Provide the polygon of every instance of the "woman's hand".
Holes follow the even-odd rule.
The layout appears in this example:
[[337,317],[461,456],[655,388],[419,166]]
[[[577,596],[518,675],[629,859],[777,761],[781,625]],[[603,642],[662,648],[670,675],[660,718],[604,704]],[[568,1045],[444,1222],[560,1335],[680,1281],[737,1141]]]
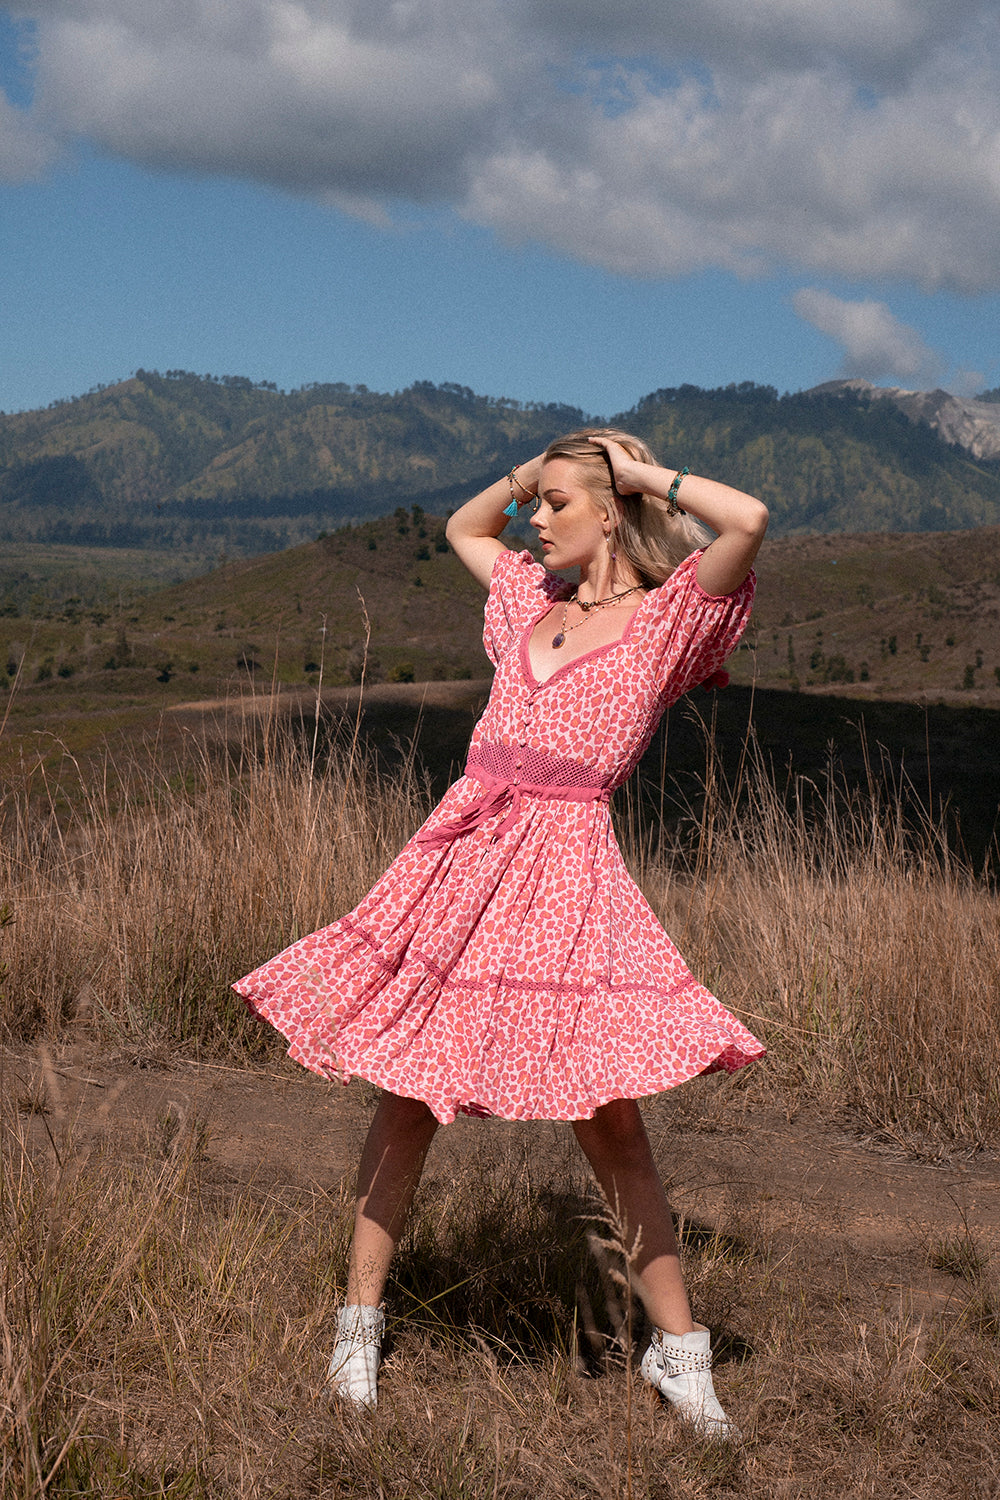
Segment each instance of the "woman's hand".
[[636,479],[635,471],[639,466],[622,445],[604,436],[590,436],[589,441],[604,451],[612,471],[612,476],[615,488],[621,494],[629,494],[641,492],[642,486]]
[[[767,509],[760,501],[729,486],[694,475],[684,475],[672,497],[683,510],[709,526],[717,534],[698,561],[697,582],[707,593],[717,596],[725,595],[739,587],[747,575],[764,536],[768,519]],[[679,477],[679,471],[648,464],[632,459],[621,445],[604,437],[592,436],[589,440],[604,451],[611,466],[615,486],[620,494],[642,493],[649,504],[668,509],[671,492]]]

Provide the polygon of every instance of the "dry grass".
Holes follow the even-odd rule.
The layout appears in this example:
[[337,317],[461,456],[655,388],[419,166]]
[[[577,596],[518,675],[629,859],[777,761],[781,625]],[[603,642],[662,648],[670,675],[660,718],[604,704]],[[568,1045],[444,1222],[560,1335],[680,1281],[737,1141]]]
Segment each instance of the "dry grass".
[[863,794],[838,784],[832,772],[825,786],[779,787],[751,745],[738,786],[721,786],[710,754],[708,793],[695,821],[695,834],[665,853],[633,859],[641,884],[693,967],[770,1046],[769,1083],[787,1098],[807,1094],[863,1132],[923,1153],[995,1145],[1000,1137],[1000,1032],[995,1024],[1000,988],[1000,898],[994,881],[976,873],[950,849],[945,817],[930,819],[909,787],[885,788],[885,780],[872,773]]
[[[204,1169],[206,1122],[174,1116],[131,1144],[100,1130],[83,1140],[51,1071],[28,1095],[4,1080],[0,1181],[0,1495],[7,1497],[424,1497],[437,1500],[812,1495],[817,1473],[838,1496],[992,1496],[1000,1492],[999,1367],[1000,1289],[990,1251],[969,1229],[931,1251],[957,1288],[948,1315],[916,1316],[904,1292],[883,1303],[847,1272],[835,1287],[810,1282],[810,1245],[775,1241],[764,1220],[729,1237],[689,1231],[685,1259],[696,1306],[719,1335],[721,1393],[751,1440],[744,1453],[695,1444],[640,1384],[627,1355],[642,1326],[594,1232],[596,1207],[574,1164],[540,1175],[513,1152],[423,1189],[391,1286],[392,1330],[378,1415],[362,1420],[319,1399],[333,1310],[344,1283],[349,1195],[219,1187]],[[423,789],[409,772],[381,784],[348,743],[324,766],[265,730],[262,740],[218,757],[195,745],[184,765],[139,767],[65,788],[36,780],[5,795],[0,1013],[7,1038],[57,1037],[82,1010],[106,1037],[244,1052],[251,1039],[227,985],[266,954],[354,904],[423,815]],[[778,795],[758,767],[732,795],[714,787],[697,833],[672,862],[635,858],[643,883],[702,975],[759,1028],[775,1055],[754,1086],[852,1111],[855,1122],[925,1151],[996,1143],[1000,1124],[996,1006],[1000,945],[997,892],[947,856],[934,826],[907,833],[896,807],[848,801],[831,786],[812,804]]]
[[512,1148],[458,1181],[427,1183],[388,1294],[392,1316],[378,1414],[369,1418],[327,1404],[320,1391],[335,1305],[343,1291],[350,1210],[347,1191],[220,1190],[205,1170],[196,1119],[126,1144],[99,1130],[84,1141],[61,1106],[58,1076],[49,1075],[51,1144],[30,1151],[23,1118],[6,1112],[2,1130],[0,1317],[0,1493],[8,1500],[54,1497],[369,1497],[373,1500],[534,1500],[538,1499],[811,1496],[817,1472],[837,1496],[994,1496],[1000,1483],[997,1358],[1000,1298],[984,1245],[955,1264],[957,1294],[948,1316],[918,1318],[898,1296],[883,1305],[866,1284],[809,1285],[809,1245],[777,1248],[759,1222],[731,1238],[691,1230],[685,1237],[686,1268],[698,1308],[720,1333],[719,1389],[749,1438],[745,1450],[694,1442],[642,1383],[626,1356],[629,1316],[613,1249],[588,1256],[587,1237],[609,1238],[575,1160],[556,1165],[541,1183]]
[[108,1035],[216,1048],[223,1038],[260,1046],[261,1027],[245,1025],[243,1008],[228,986],[271,953],[331,920],[360,899],[423,818],[427,802],[411,768],[404,765],[390,784],[379,783],[356,745],[345,743],[320,766],[315,760],[314,726],[305,722],[297,739],[241,714],[236,704],[232,726],[222,725],[222,744],[190,741],[182,758],[167,766],[148,754],[85,776],[69,757],[55,782],[41,762],[0,801],[0,888],[6,895],[0,922],[6,924],[0,970],[0,1025],[7,1039],[57,1034],[67,1020],[89,1013]]
[[[69,1018],[90,1013],[106,1035],[204,1048],[261,1046],[261,1028],[249,1026],[228,985],[262,958],[355,905],[427,811],[426,791],[409,765],[383,780],[349,742],[317,764],[312,725],[303,723],[297,740],[237,713],[224,754],[192,741],[183,760],[165,769],[153,756],[87,779],[70,760],[57,784],[41,765],[0,802],[0,1027],[6,1040],[56,1035]],[[778,788],[751,748],[738,786],[722,787],[710,763],[704,807],[682,845],[650,859],[631,843],[637,876],[693,966],[770,1044],[769,1086],[847,1110],[856,1127],[917,1149],[980,1148],[1000,1140],[1000,1033],[995,1024],[1000,968],[1000,900],[995,886],[952,856],[940,824],[905,816],[903,795],[851,794],[837,786]]]

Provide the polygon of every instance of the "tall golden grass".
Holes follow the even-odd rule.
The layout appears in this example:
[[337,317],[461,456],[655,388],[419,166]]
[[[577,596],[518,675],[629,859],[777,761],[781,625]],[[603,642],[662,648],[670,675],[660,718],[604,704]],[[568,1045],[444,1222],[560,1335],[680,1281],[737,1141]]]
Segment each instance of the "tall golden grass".
[[[109,1032],[203,1048],[261,1046],[261,1028],[248,1024],[228,984],[270,954],[353,906],[426,814],[428,798],[410,760],[384,778],[349,737],[319,764],[308,724],[296,736],[242,715],[214,741],[194,742],[168,765],[154,755],[85,775],[68,759],[61,777],[39,769],[2,797],[0,1025],[7,1040],[55,1035],[81,1009]],[[778,786],[751,746],[737,785],[726,787],[710,762],[704,798],[690,826],[652,854],[640,835],[625,838],[636,875],[696,970],[769,1044],[768,1085],[821,1098],[862,1128],[911,1145],[983,1147],[1000,1136],[1000,903],[995,886],[951,853],[942,823],[908,812],[902,792],[880,790],[875,777],[863,795],[840,786]]]
[[58,774],[41,764],[3,797],[0,884],[6,902],[0,1016],[5,1037],[55,1036],[68,1019],[86,1012],[110,1035],[161,1039],[198,1048],[260,1044],[261,1028],[249,1025],[228,985],[271,954],[357,903],[425,815],[426,800],[410,763],[383,784],[351,738],[319,766],[307,724],[295,737],[238,710],[232,720],[171,758],[132,754],[87,774],[68,756]]
[[719,985],[734,1009],[767,1040],[771,1054],[766,1073],[776,1089],[811,1094],[862,1130],[914,1149],[954,1146],[976,1149],[998,1142],[1000,1117],[1000,897],[989,871],[976,872],[954,849],[946,811],[932,817],[911,787],[870,767],[866,786],[852,787],[831,768],[823,785],[778,782],[751,739],[737,784],[724,785],[709,742],[707,792],[690,828],[672,846],[637,861],[637,873],[664,922],[705,982]]
[[[395,1316],[378,1415],[363,1420],[319,1400],[334,1306],[344,1291],[350,1191],[223,1190],[203,1168],[206,1121],[176,1120],[129,1151],[101,1132],[82,1140],[50,1071],[39,1098],[20,1099],[8,1063],[0,1080],[0,1496],[16,1500],[50,1497],[410,1496],[454,1500],[580,1497],[807,1496],[819,1471],[837,1495],[992,1495],[1000,1489],[996,1370],[1000,1297],[988,1250],[971,1231],[936,1251],[962,1289],[949,1318],[920,1319],[900,1294],[890,1312],[849,1281],[813,1296],[804,1269],[761,1221],[684,1235],[688,1276],[699,1311],[720,1335],[724,1397],[753,1441],[744,1455],[697,1444],[637,1386],[627,1347],[631,1317],[605,1229],[588,1241],[587,1224],[602,1215],[575,1160],[541,1177],[514,1146],[458,1179],[426,1182],[389,1290]],[[264,956],[355,903],[425,814],[427,793],[410,765],[383,779],[350,738],[319,766],[313,737],[244,719],[171,761],[153,755],[89,773],[67,759],[61,777],[38,770],[4,793],[0,1013],[6,1042],[56,1041],[81,1013],[105,1037],[245,1055],[262,1042],[227,987]],[[998,1140],[996,989],[1000,960],[997,892],[948,854],[939,826],[906,824],[901,800],[855,799],[835,785],[789,797],[750,754],[738,787],[725,788],[710,767],[704,805],[671,850],[628,841],[635,871],[695,967],[768,1041],[772,1059],[749,1086],[815,1102],[925,1152]],[[45,1144],[29,1129],[30,1111],[45,1107]]]
[[[1000,1292],[985,1248],[968,1236],[941,1249],[957,1279],[954,1306],[938,1318],[918,1315],[905,1293],[882,1298],[866,1280],[811,1285],[808,1245],[790,1248],[752,1218],[724,1236],[683,1226],[687,1276],[699,1310],[716,1330],[719,1389],[749,1438],[744,1452],[694,1441],[637,1377],[628,1353],[642,1319],[629,1317],[619,1254],[574,1160],[539,1174],[513,1144],[472,1164],[473,1170],[422,1189],[388,1294],[392,1312],[378,1414],[367,1418],[326,1402],[321,1389],[336,1304],[344,1295],[350,1192],[221,1188],[205,1164],[205,1133],[192,1118],[126,1148],[110,1134],[77,1139],[54,1072],[45,1079],[51,1148],[31,1149],[26,1119],[13,1110],[7,1074],[0,1114],[0,1487],[4,1499],[213,1500],[346,1496],[378,1500],[553,1500],[811,1496],[817,1472],[837,1496],[992,1496],[1000,1483],[996,1369]],[[597,1220],[596,1259],[586,1264],[587,1219]]]

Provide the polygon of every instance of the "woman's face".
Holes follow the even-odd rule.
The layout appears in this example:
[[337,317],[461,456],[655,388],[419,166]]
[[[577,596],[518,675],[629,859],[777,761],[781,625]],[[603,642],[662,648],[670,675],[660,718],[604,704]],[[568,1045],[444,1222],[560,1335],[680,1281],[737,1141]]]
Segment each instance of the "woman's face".
[[580,480],[580,466],[569,459],[555,458],[544,465],[538,489],[539,505],[529,522],[537,531],[542,546],[544,565],[554,571],[587,565],[606,547],[608,522]]

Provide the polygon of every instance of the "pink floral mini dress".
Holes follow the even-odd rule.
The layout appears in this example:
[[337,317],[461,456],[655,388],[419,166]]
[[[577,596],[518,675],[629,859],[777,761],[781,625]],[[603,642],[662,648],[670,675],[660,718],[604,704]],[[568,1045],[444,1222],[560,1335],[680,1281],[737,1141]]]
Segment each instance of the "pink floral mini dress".
[[402,1096],[423,1100],[442,1123],[461,1112],[515,1119],[582,1119],[608,1101],[658,1093],[706,1071],[734,1071],[764,1055],[763,1046],[695,979],[625,868],[612,827],[608,799],[639,761],[666,707],[717,672],[745,629],[753,596],[753,574],[731,595],[711,597],[696,582],[697,552],[640,602],[620,641],[567,662],[542,683],[532,673],[527,646],[533,627],[570,589],[524,552],[505,551],[497,558],[485,611],[484,645],[497,670],[488,704],[473,733],[466,770],[355,911],[297,942],[234,985],[253,1011],[288,1038],[290,1056],[319,1074],[346,1082],[355,1074]]

